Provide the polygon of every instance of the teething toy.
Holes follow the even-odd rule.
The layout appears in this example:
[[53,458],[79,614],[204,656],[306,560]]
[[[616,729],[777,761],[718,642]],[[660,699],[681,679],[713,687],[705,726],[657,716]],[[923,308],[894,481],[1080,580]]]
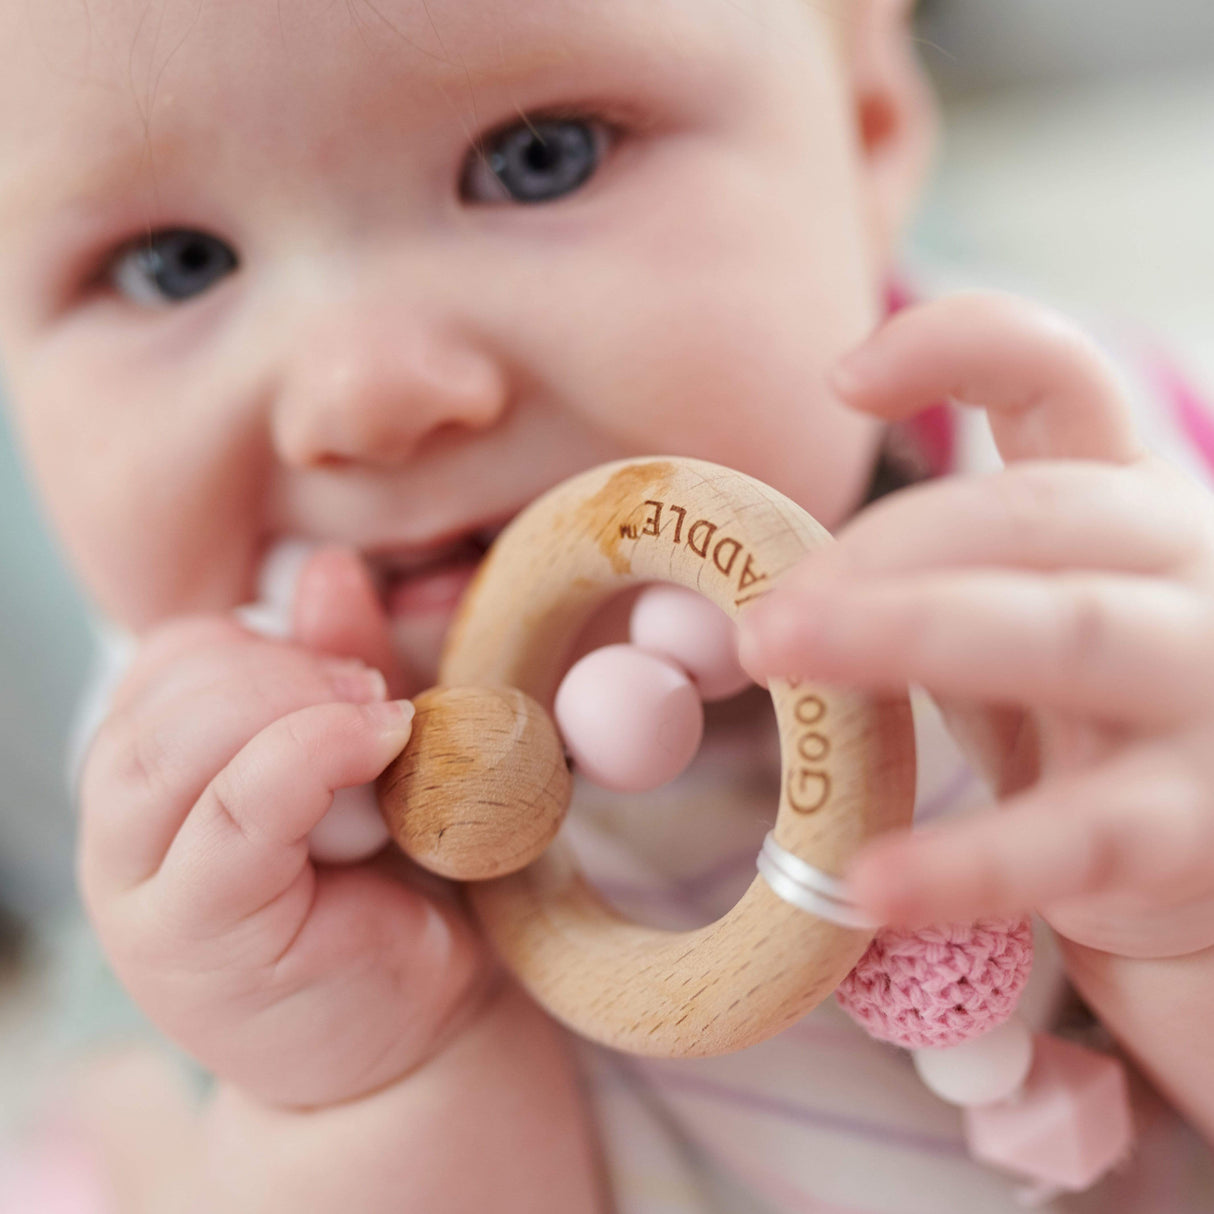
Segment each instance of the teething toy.
[[[774,680],[770,688],[781,738],[783,790],[763,869],[735,907],[719,921],[695,932],[665,932],[624,921],[590,888],[560,840],[544,851],[546,831],[535,832],[533,846],[514,853],[519,870],[467,888],[476,912],[500,954],[533,996],[555,1016],[586,1036],[632,1052],[670,1057],[714,1054],[742,1048],[782,1030],[831,993],[863,953],[870,936],[855,919],[847,926],[802,908],[818,906],[847,921],[837,876],[867,838],[910,821],[914,790],[914,750],[909,704],[905,697],[875,699],[855,692]],[[596,468],[554,489],[518,516],[489,552],[451,632],[439,679],[442,687],[516,688],[544,707],[552,703],[573,643],[595,609],[629,585],[666,581],[696,590],[732,617],[764,593],[807,552],[830,541],[829,534],[793,502],[747,476],[699,461],[655,459]],[[396,778],[403,764],[422,771],[435,761],[425,728],[380,782],[386,817],[394,824],[410,818],[411,781]],[[485,795],[508,837],[514,820],[533,822],[539,802],[530,792],[508,807],[490,788]],[[441,842],[459,837],[458,824],[488,816],[485,810],[450,797],[440,806],[451,824],[432,833]],[[470,872],[461,860],[428,857],[426,862],[457,878]],[[546,772],[555,762],[551,751],[536,764]]]
[[[846,900],[838,874],[867,838],[910,821],[914,791],[914,743],[908,700],[772,679],[783,769],[778,815],[757,862],[759,874],[735,907],[716,923],[692,932],[666,932],[629,922],[612,910],[585,881],[557,833],[572,793],[564,752],[546,712],[553,705],[567,748],[584,776],[625,792],[655,787],[681,772],[699,744],[701,698],[730,695],[747,681],[729,655],[729,620],[830,535],[794,503],[743,474],[691,459],[655,459],[609,465],[580,475],[538,500],[504,531],[484,561],[449,638],[437,689],[418,698],[414,738],[378,783],[382,810],[397,841],[420,865],[466,882],[471,903],[498,952],[538,1002],[580,1034],[634,1053],[671,1057],[705,1056],[744,1048],[779,1032],[835,990],[840,1005],[875,1037],[909,1048],[924,1082],[942,1098],[963,1108],[975,1154],[1020,1171],[1050,1190],[1086,1186],[1125,1153],[1129,1118],[1120,1112],[1095,1119],[1091,1093],[1060,1102],[1051,1093],[1061,1054],[1012,1014],[1032,961],[1028,921],[990,921],[877,936]],[[575,666],[558,689],[573,644],[597,607],[628,586],[658,582],[686,589],[645,591],[634,610],[630,644],[597,650]],[[1041,1143],[1075,1142],[1056,1159],[1001,1156],[987,1128],[1010,1120],[1050,1126]],[[1091,1091],[1108,1089],[1111,1060],[1078,1062],[1067,1052],[1065,1060]],[[695,590],[709,602],[688,627],[685,590]],[[626,696],[652,698],[626,720]],[[653,709],[663,696],[672,697],[668,715]]]

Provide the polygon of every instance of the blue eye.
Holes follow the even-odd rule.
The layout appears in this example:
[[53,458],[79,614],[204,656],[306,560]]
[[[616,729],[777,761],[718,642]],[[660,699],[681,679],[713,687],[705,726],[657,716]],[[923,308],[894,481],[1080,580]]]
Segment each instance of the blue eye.
[[533,204],[545,203],[573,193],[586,184],[599,168],[609,145],[609,134],[602,122],[553,118],[522,122],[501,130],[470,154],[465,170],[461,191],[464,201]]
[[237,268],[238,260],[231,247],[217,238],[198,231],[173,229],[156,232],[120,253],[112,264],[110,275],[114,287],[134,302],[148,307],[161,307],[187,301],[201,294]]

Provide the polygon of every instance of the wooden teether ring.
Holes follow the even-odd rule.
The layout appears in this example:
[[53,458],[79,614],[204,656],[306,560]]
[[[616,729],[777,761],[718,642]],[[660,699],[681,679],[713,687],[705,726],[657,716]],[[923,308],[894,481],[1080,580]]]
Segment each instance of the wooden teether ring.
[[[765,593],[807,552],[831,541],[829,533],[790,500],[742,473],[688,459],[652,459],[607,465],[577,476],[536,501],[500,536],[481,568],[448,641],[439,679],[444,687],[517,687],[541,705],[550,705],[574,640],[601,603],[630,585],[666,580],[699,591],[732,616]],[[524,870],[467,887],[476,912],[503,959],[542,1006],[581,1034],[620,1049],[655,1056],[708,1056],[742,1048],[776,1034],[829,995],[860,958],[871,934],[839,926],[787,904],[758,875],[736,906],[717,922],[692,932],[671,932],[637,925],[617,915],[586,881],[560,839]],[[840,874],[863,841],[911,820],[914,789],[913,728],[906,696],[878,699],[850,691],[774,680],[770,688],[781,738],[782,790],[774,833],[780,846],[828,874]]]

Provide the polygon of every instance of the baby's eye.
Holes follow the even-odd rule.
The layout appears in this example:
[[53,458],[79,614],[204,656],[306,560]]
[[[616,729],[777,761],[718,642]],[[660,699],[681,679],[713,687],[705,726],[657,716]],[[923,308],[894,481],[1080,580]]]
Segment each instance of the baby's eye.
[[238,260],[233,250],[221,240],[203,232],[181,229],[172,229],[153,233],[121,251],[110,265],[110,280],[116,289],[135,303],[150,307],[161,307],[186,301],[202,293],[237,268]]
[[586,119],[539,118],[503,128],[468,155],[460,191],[465,201],[484,203],[514,202],[529,204],[546,203],[577,191],[596,173],[610,145],[610,133],[603,123]]

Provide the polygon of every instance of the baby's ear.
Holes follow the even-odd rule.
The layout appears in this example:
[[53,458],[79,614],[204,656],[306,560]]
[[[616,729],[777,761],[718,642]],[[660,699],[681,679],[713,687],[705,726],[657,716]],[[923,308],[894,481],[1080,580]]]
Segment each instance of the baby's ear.
[[935,98],[915,50],[911,20],[915,0],[853,0],[844,7],[846,69],[850,78],[858,138],[871,199],[871,222],[877,250],[886,259],[893,255],[903,229],[912,214],[933,158],[937,121]]

